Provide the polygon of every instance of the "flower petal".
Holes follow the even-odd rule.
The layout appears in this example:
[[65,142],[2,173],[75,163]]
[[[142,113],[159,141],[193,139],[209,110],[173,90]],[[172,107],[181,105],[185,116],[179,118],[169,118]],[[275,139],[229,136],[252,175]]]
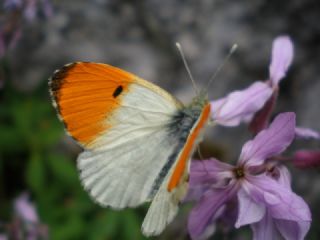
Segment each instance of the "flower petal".
[[199,200],[202,195],[210,188],[214,185],[218,186],[218,185],[222,186],[226,184],[226,179],[232,178],[232,166],[226,163],[224,163],[216,159],[212,158],[207,160],[192,160],[191,163],[189,177],[189,185],[188,192],[185,197],[183,201],[194,201]]
[[311,213],[306,203],[298,196],[285,186],[277,182],[271,178],[265,175],[258,176],[247,176],[248,182],[246,185],[248,193],[258,202],[264,203],[267,208],[266,216],[258,223],[251,225],[254,232],[254,239],[278,239],[279,233],[287,240],[295,239],[299,240],[304,238],[309,229],[311,221]]
[[270,240],[270,239],[274,240],[278,240],[282,239],[280,234],[275,225],[272,218],[268,212],[267,210],[266,213],[264,217],[259,222],[252,224],[251,223],[251,228],[253,231],[253,240]]
[[271,63],[269,69],[270,78],[274,86],[277,86],[279,82],[285,75],[293,59],[294,50],[293,49],[293,45],[291,39],[287,36],[283,36],[276,38],[273,43],[272,52],[272,56]]
[[[213,219],[211,223],[211,224],[208,225],[205,230],[201,235],[202,236],[198,236],[197,235],[196,240],[205,240],[211,237],[216,231],[216,227],[217,225],[215,221],[217,219]],[[218,211],[222,213],[224,209],[223,207]],[[217,217],[218,219],[218,216]]]
[[221,213],[219,210],[228,200],[235,196],[236,190],[235,185],[229,185],[227,188],[207,191],[206,193],[192,210],[189,216],[188,223],[188,228],[191,238],[195,239],[201,236],[209,225],[211,225],[213,219],[217,218],[217,214]]
[[291,189],[291,175],[287,168],[286,167],[282,165],[283,166],[277,166],[277,169],[279,173],[279,178],[277,180],[279,183],[288,189]]
[[279,232],[280,232],[284,239],[289,240],[303,240],[308,231],[310,227],[310,222],[300,222],[281,220],[276,220],[275,223]]
[[211,111],[213,119],[219,124],[225,126],[236,126],[243,122],[249,121],[257,111],[262,108],[266,101],[268,100],[272,93],[272,89],[266,83],[262,82],[255,82],[247,88],[243,90],[239,91],[235,91],[231,93],[224,98],[219,99],[211,102]]
[[[290,173],[287,168],[283,165],[273,165],[275,164],[273,161],[262,166],[265,166],[267,170],[265,174],[269,177],[275,180],[281,184],[285,187],[289,189],[291,189],[291,177]],[[254,175],[253,173],[252,175]]]
[[[257,222],[261,220],[265,214],[266,209],[264,205],[260,202],[256,202],[242,189],[241,188],[238,192],[237,197],[238,195],[239,209],[238,218],[235,224],[235,227],[238,228],[244,225],[245,225]],[[252,195],[255,192],[251,192]]]
[[278,115],[271,124],[268,129],[261,131],[253,140],[249,141],[243,146],[239,161],[239,164],[247,164],[247,166],[254,166],[261,165],[265,159],[266,159],[280,153],[286,149],[292,141],[294,137],[295,131],[295,113],[283,113]]
[[320,166],[320,151],[301,150],[294,153],[293,160],[292,160],[295,167],[300,168],[307,168],[316,167]]
[[257,176],[247,176],[248,181],[246,184],[247,188],[246,189],[249,195],[257,202],[261,202],[267,207],[269,212],[273,218],[278,219],[294,221],[299,222],[311,222],[311,214],[308,206],[303,199],[294,193],[290,189],[271,178],[265,175],[259,175]]
[[40,220],[38,220],[38,215],[35,209],[35,206],[29,201],[29,197],[27,193],[23,193],[15,200],[14,205],[15,213],[24,221],[29,222],[36,223]]
[[295,130],[296,138],[300,138],[309,139],[311,138],[316,139],[320,139],[320,133],[312,129],[308,128],[300,127],[296,127]]
[[238,198],[232,198],[228,200],[229,201],[225,204],[225,208],[223,213],[220,218],[219,216],[219,220],[223,225],[225,230],[230,230],[234,227],[238,217],[239,207]]
[[207,183],[214,183],[220,179],[224,177],[232,177],[232,172],[233,166],[213,158],[210,159],[206,160],[195,160],[191,161],[189,182],[190,186],[193,186],[198,184]]
[[254,116],[251,121],[249,125],[249,130],[254,133],[256,134],[267,127],[270,121],[270,118],[276,104],[278,96],[278,89],[274,89],[273,93],[266,103],[264,104],[263,108],[258,111]]

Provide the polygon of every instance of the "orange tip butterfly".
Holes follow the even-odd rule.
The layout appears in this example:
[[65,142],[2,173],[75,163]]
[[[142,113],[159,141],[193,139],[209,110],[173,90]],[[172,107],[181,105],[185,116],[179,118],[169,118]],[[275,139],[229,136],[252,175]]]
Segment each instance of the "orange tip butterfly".
[[136,207],[146,202],[151,202],[150,206],[142,225],[142,231],[144,235],[149,236],[159,235],[177,214],[179,202],[183,199],[187,191],[190,159],[198,143],[201,139],[203,130],[210,117],[210,106],[206,94],[198,94],[190,104],[185,106],[166,91],[151,83],[123,70],[106,64],[86,62],[76,62],[67,65],[55,72],[50,80],[49,85],[51,96],[59,117],[64,124],[66,130],[85,150],[78,156],[77,163],[82,184],[89,193],[93,200],[103,206],[121,209],[128,207]]

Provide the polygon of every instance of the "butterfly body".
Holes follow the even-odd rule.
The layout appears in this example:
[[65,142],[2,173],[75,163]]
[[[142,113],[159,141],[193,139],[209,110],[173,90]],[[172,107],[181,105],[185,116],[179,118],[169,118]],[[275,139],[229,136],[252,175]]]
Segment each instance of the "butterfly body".
[[201,138],[203,130],[210,116],[210,106],[204,93],[195,97],[191,104],[186,106],[159,87],[132,74],[106,64],[80,62],[67,65],[55,73],[49,83],[53,102],[61,119],[64,123],[67,131],[86,150],[79,155],[77,162],[82,183],[93,199],[101,205],[119,209],[127,207],[135,207],[145,202],[152,201],[142,226],[142,230],[145,235],[158,235],[177,213],[179,201],[183,198],[186,192],[190,157]]

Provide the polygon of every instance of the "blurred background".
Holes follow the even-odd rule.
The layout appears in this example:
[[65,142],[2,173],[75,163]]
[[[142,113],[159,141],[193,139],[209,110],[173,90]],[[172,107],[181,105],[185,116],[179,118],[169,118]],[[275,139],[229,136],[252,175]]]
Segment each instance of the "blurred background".
[[[279,101],[275,112],[296,111],[299,125],[320,130],[320,109],[319,105],[320,87],[320,2],[316,0],[246,0],[242,1],[204,0],[193,1],[189,0],[82,0],[74,1],[52,0],[0,0],[0,238],[10,231],[12,239],[22,239],[21,232],[33,231],[33,239],[145,239],[139,230],[148,206],[118,211],[101,208],[92,202],[80,184],[76,167],[76,158],[81,149],[64,133],[63,126],[58,120],[48,93],[48,79],[55,70],[70,62],[79,61],[90,61],[106,63],[122,68],[159,85],[186,103],[195,95],[174,42],[181,43],[193,74],[199,86],[204,86],[212,74],[223,61],[233,44],[237,43],[239,47],[208,89],[210,100],[220,98],[233,90],[245,88],[256,80],[267,80],[272,42],[277,35],[288,34],[295,44],[295,57],[286,79],[281,82]],[[207,131],[205,140],[201,147],[204,157],[215,156],[225,161],[235,162],[243,143],[251,137],[246,125],[235,128],[216,127]],[[320,196],[320,180],[317,169],[303,171],[295,169],[289,165],[293,175],[293,190],[302,196],[312,209],[313,222],[307,239],[319,239]],[[173,223],[157,239],[189,239],[186,226],[187,218],[191,205],[185,205]],[[220,228],[213,239],[250,239],[250,229],[245,227],[237,231]],[[319,141],[295,142],[291,150],[298,148],[319,149]],[[34,208],[37,225],[31,226],[23,222],[32,212]]]

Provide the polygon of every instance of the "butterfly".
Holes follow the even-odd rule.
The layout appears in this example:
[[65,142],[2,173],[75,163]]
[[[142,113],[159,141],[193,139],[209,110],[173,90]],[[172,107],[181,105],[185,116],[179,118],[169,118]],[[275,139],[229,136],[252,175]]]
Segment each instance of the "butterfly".
[[158,236],[173,219],[177,213],[179,204],[187,192],[190,159],[197,145],[202,138],[204,129],[210,118],[210,106],[206,94],[198,94],[189,105],[184,105],[177,99],[161,88],[128,72],[106,64],[89,62],[77,62],[66,65],[54,73],[49,82],[49,88],[53,103],[60,119],[64,124],[67,133],[81,145],[84,150],[77,158],[77,166],[79,170],[81,182],[93,200],[103,206],[118,209],[129,207],[136,207],[146,202],[151,202],[150,206],[142,224],[142,231],[145,236]]

